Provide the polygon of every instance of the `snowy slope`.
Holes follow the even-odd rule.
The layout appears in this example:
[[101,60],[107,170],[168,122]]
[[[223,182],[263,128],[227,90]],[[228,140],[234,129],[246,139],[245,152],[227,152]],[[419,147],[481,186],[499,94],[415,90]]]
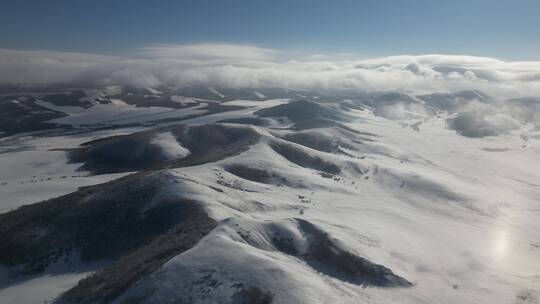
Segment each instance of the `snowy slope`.
[[48,121],[52,123],[63,125],[81,125],[104,124],[117,125],[139,123],[143,123],[147,121],[151,121],[170,118],[181,118],[197,114],[205,113],[204,111],[196,109],[202,105],[188,109],[183,109],[179,110],[175,109],[159,107],[139,108],[135,106],[123,104],[116,102],[112,104],[99,104],[80,112],[72,113],[68,116]]
[[[144,174],[126,178],[123,185],[155,184],[158,177],[159,191],[146,193],[140,200],[145,210],[186,201],[197,202],[217,225],[197,242],[152,261],[155,267],[135,275],[128,285],[119,287],[106,270],[76,284],[77,276],[62,288],[50,287],[39,302],[74,287],[57,301],[61,303],[81,302],[91,289],[94,301],[121,303],[520,303],[535,303],[540,296],[540,207],[538,201],[540,194],[540,137],[532,119],[515,114],[519,127],[490,136],[472,137],[453,129],[449,118],[460,114],[435,106],[434,96],[419,98],[405,94],[381,94],[368,101],[339,103],[296,102],[285,100],[250,101],[244,100],[223,102],[227,105],[240,105],[247,108],[182,120],[186,128],[164,123],[156,130],[144,127],[76,136],[60,135],[50,138],[23,138],[4,142],[1,182],[8,181],[0,190],[14,198],[1,206],[3,211],[38,200],[37,196],[28,197],[12,184],[31,174],[46,177],[89,173],[75,170],[81,166],[89,168],[116,155],[105,148],[123,144],[126,159],[141,151],[141,144],[158,148],[143,151],[147,157],[162,157],[158,166],[146,167]],[[42,200],[74,190],[75,186],[93,184],[95,178],[105,181],[118,176],[107,174],[86,177],[58,190],[51,184],[26,191],[44,191]],[[0,294],[9,303],[38,301],[34,295],[15,295],[19,290],[7,280]],[[51,151],[52,147],[99,152],[99,160],[92,154],[82,154],[77,163],[66,164],[64,151]],[[148,247],[136,247],[128,258],[130,269],[145,269],[140,262]],[[66,123],[83,124],[93,119],[71,116],[58,119]],[[133,108],[153,116],[164,114],[152,108]],[[119,119],[132,122],[144,116],[121,114]],[[128,161],[125,166],[114,170],[122,175],[132,171]],[[130,190],[118,188],[114,195],[129,197]],[[29,288],[45,279],[37,274],[38,279],[26,280]],[[177,116],[199,110],[189,108],[175,110]],[[111,183],[95,188],[98,193],[111,187]],[[118,114],[113,111],[99,120],[105,121]],[[11,220],[20,214],[8,213],[4,217]],[[121,276],[125,268],[117,266],[114,270]],[[84,111],[101,111],[99,105]],[[442,95],[447,103],[455,97]],[[96,200],[102,196],[95,194],[87,200]],[[113,290],[114,298],[103,298]],[[474,102],[483,95],[473,94]],[[117,104],[104,107],[128,107]],[[159,238],[149,241],[159,244]]]
[[[200,303],[212,303],[224,297],[232,298],[241,286],[255,286],[272,293],[276,303],[357,303],[359,298],[368,303],[440,303],[512,303],[515,299],[536,297],[539,285],[540,255],[537,247],[539,226],[537,198],[540,194],[540,174],[527,163],[535,162],[539,151],[536,142],[524,150],[520,138],[467,139],[447,130],[441,120],[428,123],[420,133],[402,127],[396,123],[366,114],[358,116],[364,121],[349,126],[376,134],[380,137],[370,150],[353,156],[366,157],[357,163],[369,169],[364,175],[356,176],[341,172],[339,180],[323,178],[309,170],[292,165],[283,167],[285,160],[262,144],[237,158],[225,161],[274,170],[287,179],[301,181],[306,188],[294,188],[257,183],[202,167],[178,169],[181,174],[207,182],[222,176],[233,189],[217,196],[207,191],[202,199],[217,219],[222,220],[222,228],[213,232],[189,252],[178,256],[163,266],[161,270],[134,286],[121,300],[148,290],[154,290],[146,301],[157,304],[163,299],[182,299],[187,293]],[[258,230],[267,229],[267,223],[280,223],[294,218],[308,220],[340,240],[352,251],[385,266],[414,283],[414,287],[390,289],[371,287],[365,288],[320,272],[294,257],[288,257],[260,239]],[[242,230],[254,239],[255,245],[237,236]],[[205,285],[204,279],[209,277],[224,285]],[[485,152],[488,147],[509,149],[502,152]],[[195,282],[203,286],[200,293],[193,288]],[[343,162],[351,157],[340,157]]]

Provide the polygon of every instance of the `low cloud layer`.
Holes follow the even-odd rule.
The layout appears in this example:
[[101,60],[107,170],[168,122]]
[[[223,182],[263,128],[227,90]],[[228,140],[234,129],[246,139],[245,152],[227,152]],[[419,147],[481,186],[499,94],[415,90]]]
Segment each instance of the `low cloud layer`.
[[436,55],[401,56],[356,60],[331,60],[340,56],[293,56],[287,52],[252,46],[227,44],[197,44],[193,45],[160,45],[143,48],[134,52],[132,56],[118,57],[79,53],[40,51],[0,50],[0,84],[33,86],[38,85],[79,83],[100,84],[128,84],[136,86],[149,86],[168,85],[172,86],[201,85],[240,88],[247,87],[256,88],[279,87],[325,91],[341,90],[362,91],[395,90],[415,93],[448,92],[476,89],[491,95],[505,97],[540,96],[540,62],[513,62],[481,57]]
[[528,123],[535,123],[535,121],[529,121],[524,117],[514,111],[519,107],[511,106],[504,106],[500,104],[481,103],[474,100],[462,107],[455,117],[448,120],[448,126],[461,134],[468,137],[476,137],[495,136],[509,133],[513,131],[521,128]]

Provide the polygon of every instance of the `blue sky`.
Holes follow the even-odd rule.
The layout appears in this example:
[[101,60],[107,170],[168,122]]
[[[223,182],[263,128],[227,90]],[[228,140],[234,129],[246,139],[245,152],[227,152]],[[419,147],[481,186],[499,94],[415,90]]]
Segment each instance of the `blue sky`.
[[430,0],[344,1],[298,0],[279,1],[207,0],[179,1],[100,0],[86,1],[60,0],[3,0],[0,15],[0,48],[19,49],[39,49],[111,54],[127,54],[143,47],[159,44],[185,44],[207,42],[249,44],[263,47],[312,53],[351,53],[367,57],[403,54],[464,54],[516,60],[540,60],[540,0],[503,1],[499,0],[464,0],[446,1]]

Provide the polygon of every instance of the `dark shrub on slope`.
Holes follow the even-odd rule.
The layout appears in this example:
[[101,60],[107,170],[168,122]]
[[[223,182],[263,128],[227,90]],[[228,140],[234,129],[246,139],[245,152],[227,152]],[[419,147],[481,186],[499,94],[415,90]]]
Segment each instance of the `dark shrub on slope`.
[[318,128],[337,126],[339,124],[335,121],[345,121],[349,119],[348,115],[329,105],[325,105],[310,101],[302,100],[292,102],[271,107],[259,110],[254,113],[260,117],[286,117],[294,123],[294,129],[299,130]]
[[[259,139],[260,135],[250,127],[236,126],[228,126],[217,124],[210,124],[190,127],[181,125],[156,129],[127,135],[115,136],[96,140],[85,143],[79,148],[68,152],[68,156],[72,162],[83,162],[81,169],[90,171],[96,174],[179,167],[197,165],[222,159],[244,152]],[[162,148],[151,141],[161,132],[171,132],[178,143],[190,151],[188,156],[176,159],[171,159],[164,157]]]
[[24,273],[42,273],[49,265],[68,258],[80,259],[84,262],[119,258],[149,243],[155,238],[176,226],[193,220],[193,215],[202,213],[200,205],[188,200],[166,200],[162,199],[155,201],[154,197],[167,182],[159,172],[152,174],[145,173],[128,176],[115,181],[94,186],[84,187],[73,193],[39,203],[22,207],[13,211],[0,215],[0,263],[6,266],[15,267]]

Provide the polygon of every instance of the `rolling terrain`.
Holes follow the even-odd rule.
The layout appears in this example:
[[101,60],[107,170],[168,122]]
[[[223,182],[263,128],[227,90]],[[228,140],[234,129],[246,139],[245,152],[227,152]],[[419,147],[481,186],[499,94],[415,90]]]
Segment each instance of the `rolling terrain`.
[[113,86],[86,88],[49,88],[1,93],[0,102],[0,168],[0,302],[5,303],[387,303],[540,303],[540,170],[540,100],[535,97],[502,99],[474,90],[449,93],[417,94],[400,91],[332,94],[284,89],[231,89],[215,87],[153,88]]

